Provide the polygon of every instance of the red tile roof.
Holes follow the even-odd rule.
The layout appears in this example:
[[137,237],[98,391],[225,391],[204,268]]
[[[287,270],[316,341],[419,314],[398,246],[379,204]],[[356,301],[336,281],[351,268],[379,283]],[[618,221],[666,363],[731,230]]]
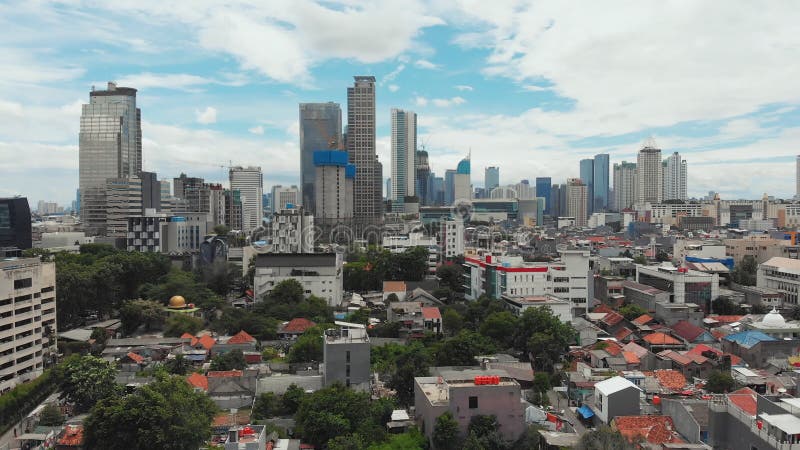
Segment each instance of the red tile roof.
[[179,337],[182,339],[195,339],[195,337],[191,334],[187,332],[185,332]]
[[603,313],[601,312],[608,313],[613,312],[613,309],[612,309],[608,306],[604,304],[601,304],[594,308],[592,312],[597,313]]
[[751,416],[756,416],[757,412],[757,407],[756,392],[749,388],[746,387],[727,394],[728,401],[736,406],[744,412]]
[[438,307],[422,307],[421,310],[424,319],[430,319],[428,320],[437,319],[441,319],[442,317],[440,311]]
[[619,416],[613,419],[613,427],[629,440],[634,441],[640,438],[646,439],[650,443],[654,444],[677,443],[682,443],[682,440],[676,431],[671,417],[667,416]]
[[204,349],[208,350],[213,347],[216,343],[215,339],[213,338],[209,335],[204,335],[199,338],[198,338],[196,342],[191,345],[194,345],[199,344],[203,346]]
[[648,351],[647,349],[639,345],[634,342],[628,342],[623,348],[624,351],[629,351],[635,354],[640,358],[641,358],[647,355]]
[[622,354],[627,364],[638,364],[640,363],[640,359],[636,354],[636,353],[629,351],[623,351]]
[[243,373],[241,370],[229,370],[227,371],[210,371],[207,373],[207,377],[210,378],[233,377],[241,377]]
[[613,326],[621,322],[624,318],[622,315],[614,311],[613,311],[606,314],[601,321],[609,326]]
[[130,352],[126,354],[127,357],[133,361],[138,364],[139,364],[143,363],[145,358],[142,356],[132,352]]
[[680,371],[669,369],[671,370],[656,370],[654,374],[662,386],[673,391],[680,391],[687,385],[687,381],[684,375]]
[[282,328],[281,332],[286,333],[302,334],[310,328],[314,327],[316,323],[312,321],[305,318],[295,318],[290,321]]
[[739,322],[745,316],[741,315],[710,315],[705,318],[713,319],[718,322],[723,323],[728,323]]
[[672,330],[679,336],[690,342],[694,341],[706,331],[704,329],[684,320],[682,320],[672,325]]
[[653,319],[650,315],[646,314],[644,314],[632,320],[632,324],[633,323],[637,325],[644,325],[652,321],[653,321]]
[[383,292],[406,292],[406,283],[403,281],[383,281]]
[[633,333],[633,331],[625,327],[624,327],[618,331],[615,335],[615,338],[619,341],[623,341]]
[[242,330],[228,340],[227,343],[230,344],[244,344],[251,343],[256,341],[256,339],[243,330]]
[[78,447],[82,446],[84,442],[84,438],[83,434],[84,430],[82,425],[66,425],[62,437],[58,441],[58,446],[63,446]]
[[208,381],[207,377],[201,374],[195,372],[187,377],[187,382],[194,387],[207,391],[209,387]]
[[704,344],[698,344],[687,352],[688,354],[697,355],[702,355],[705,351],[710,351],[720,357],[723,353],[722,351],[709,346]]
[[652,345],[679,345],[682,343],[675,338],[671,336],[661,332],[656,332],[645,336],[643,339],[647,342]]

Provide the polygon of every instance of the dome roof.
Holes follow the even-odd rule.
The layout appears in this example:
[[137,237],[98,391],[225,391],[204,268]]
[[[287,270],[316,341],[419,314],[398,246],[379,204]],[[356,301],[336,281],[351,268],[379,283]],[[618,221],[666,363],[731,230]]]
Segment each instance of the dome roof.
[[169,301],[168,308],[174,309],[185,308],[186,306],[186,302],[184,298],[184,297],[177,295],[172,297]]
[[767,314],[766,314],[762,320],[762,324],[766,326],[778,327],[782,327],[786,324],[785,320],[781,314],[777,312],[778,311],[774,308]]
[[470,166],[471,166],[469,158],[464,158],[459,162],[457,166],[457,170],[456,170],[458,174],[470,174]]

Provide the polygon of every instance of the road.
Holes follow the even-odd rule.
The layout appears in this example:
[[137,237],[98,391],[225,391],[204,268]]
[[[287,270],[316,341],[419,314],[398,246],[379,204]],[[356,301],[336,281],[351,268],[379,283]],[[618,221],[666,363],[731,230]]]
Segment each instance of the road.
[[582,424],[573,411],[568,407],[569,403],[567,399],[558,393],[551,390],[547,392],[551,405],[558,411],[564,410],[563,417],[565,418],[571,423],[575,432],[582,435],[587,431],[586,427]]

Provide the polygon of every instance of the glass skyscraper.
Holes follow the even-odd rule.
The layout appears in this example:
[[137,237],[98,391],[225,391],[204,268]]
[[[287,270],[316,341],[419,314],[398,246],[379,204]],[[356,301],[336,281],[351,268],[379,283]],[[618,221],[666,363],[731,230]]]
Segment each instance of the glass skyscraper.
[[299,125],[302,204],[307,211],[315,211],[315,182],[316,170],[313,159],[314,152],[321,150],[339,150],[344,149],[344,143],[342,137],[342,114],[340,104],[332,102],[325,103],[300,103],[299,108]]
[[376,130],[375,115],[375,76],[354,76],[355,84],[347,89],[348,107],[346,148],[349,156],[349,162],[356,165],[356,173],[354,183],[354,218],[357,224],[365,226],[380,223],[383,216],[382,185],[383,181],[382,166],[377,157],[375,145]]
[[417,117],[415,112],[392,108],[391,113],[391,171],[392,189],[388,196],[392,201],[392,212],[404,212],[405,197],[415,195],[416,181],[415,164],[417,140]]
[[551,193],[552,181],[550,177],[537,177],[535,181],[536,191],[536,196],[545,199],[545,204],[543,213],[546,215],[551,215],[552,204]]
[[114,82],[109,82],[106,90],[91,90],[90,95],[90,103],[82,105],[79,139],[79,186],[81,194],[81,219],[90,234],[104,233],[106,224],[106,197],[105,192],[107,179],[121,178],[138,176],[142,169],[142,149],[141,112],[136,106],[136,88],[118,87]]
[[608,154],[599,154],[594,156],[593,168],[592,191],[594,202],[592,210],[594,212],[609,211],[609,190],[610,186],[609,181],[610,167]]
[[594,159],[584,159],[580,161],[580,179],[586,188],[587,206],[586,215],[592,215],[594,202],[593,201],[593,188],[594,166]]

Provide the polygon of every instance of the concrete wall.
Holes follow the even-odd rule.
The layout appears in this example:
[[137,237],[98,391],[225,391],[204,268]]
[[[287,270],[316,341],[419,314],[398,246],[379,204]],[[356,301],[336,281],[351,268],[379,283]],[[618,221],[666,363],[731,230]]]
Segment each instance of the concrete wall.
[[697,443],[701,442],[701,427],[691,414],[684,403],[680,401],[667,399],[662,399],[661,414],[672,417],[676,430],[691,443]]
[[[466,438],[468,426],[472,417],[479,415],[496,415],[499,426],[499,431],[506,440],[515,440],[525,431],[524,418],[524,413],[521,402],[520,388],[519,384],[509,385],[499,384],[501,385],[478,385],[456,386],[451,387],[449,392],[450,396],[449,410],[458,422],[461,436]],[[478,397],[478,408],[469,409],[469,399],[472,395]]]
[[[327,340],[324,344],[324,367],[323,375],[324,385],[328,386],[338,381],[346,385],[354,385],[368,382],[370,378],[370,342],[327,343]],[[350,351],[350,363],[347,362],[347,352]],[[348,378],[347,374],[347,367],[350,366],[350,374]]]
[[[595,410],[597,417],[606,424],[610,423],[615,417],[619,416],[640,415],[640,404],[639,402],[640,392],[638,388],[630,387],[614,393],[608,396],[604,396],[603,403],[603,410],[599,411]],[[594,397],[597,399],[597,392]]]

